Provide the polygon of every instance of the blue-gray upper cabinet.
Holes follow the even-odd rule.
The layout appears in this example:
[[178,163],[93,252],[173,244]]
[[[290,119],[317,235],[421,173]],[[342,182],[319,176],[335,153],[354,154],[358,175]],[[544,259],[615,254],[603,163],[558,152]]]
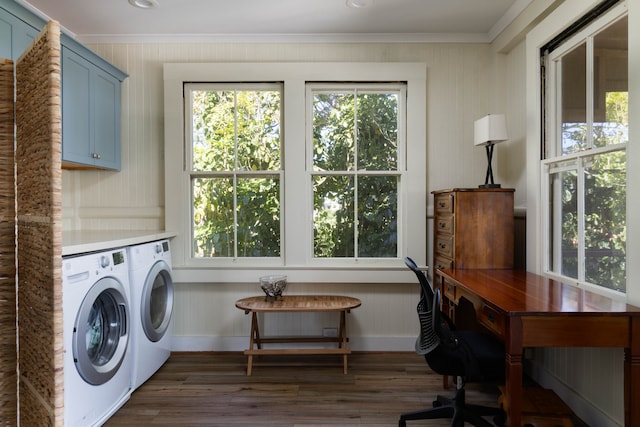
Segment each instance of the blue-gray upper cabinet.
[[63,168],[76,169],[85,167],[121,170],[120,129],[121,81],[73,51],[63,46],[62,51],[62,135],[63,139],[62,150]]
[[31,43],[38,34],[38,30],[22,21],[11,14],[5,12],[0,8],[0,57],[4,58],[11,59],[15,62],[22,53]]
[[[64,33],[61,35],[62,53],[62,167],[66,169],[97,169],[120,170],[121,166],[121,82],[127,77],[125,73],[74,39]],[[46,21],[12,0],[0,0],[0,57],[10,58],[15,61],[29,45],[45,25]]]

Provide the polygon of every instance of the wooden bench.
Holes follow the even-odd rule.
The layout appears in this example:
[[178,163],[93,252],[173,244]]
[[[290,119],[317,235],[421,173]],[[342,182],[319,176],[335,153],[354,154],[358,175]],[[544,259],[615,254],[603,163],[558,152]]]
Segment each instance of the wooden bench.
[[[346,332],[346,314],[352,309],[359,307],[361,303],[360,299],[344,296],[320,295],[290,295],[279,297],[275,299],[268,299],[263,296],[251,297],[238,300],[235,305],[247,314],[252,313],[251,327],[249,348],[243,352],[248,356],[247,377],[252,375],[253,355],[303,355],[312,354],[316,355],[329,354],[343,355],[343,372],[347,375],[347,356],[351,353]],[[340,312],[340,320],[337,337],[275,337],[265,338],[260,335],[257,313],[265,313],[284,312]],[[337,343],[337,348],[312,348],[266,349],[261,346],[267,343],[301,343],[300,342],[329,343]]]

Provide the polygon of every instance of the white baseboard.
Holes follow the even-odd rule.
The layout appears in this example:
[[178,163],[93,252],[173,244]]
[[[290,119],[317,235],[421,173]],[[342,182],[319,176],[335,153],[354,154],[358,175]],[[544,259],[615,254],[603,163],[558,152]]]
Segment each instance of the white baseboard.
[[[249,337],[224,337],[202,336],[172,336],[172,351],[181,352],[216,351],[242,351],[248,348]],[[358,337],[350,339],[349,344],[353,351],[414,351],[415,337],[368,337],[364,338]],[[302,343],[297,346],[303,347]]]
[[553,389],[558,395],[573,411],[579,418],[590,426],[613,427],[622,427],[622,425],[571,389],[564,383],[538,363],[532,360],[527,360],[526,371],[535,381],[543,387]]

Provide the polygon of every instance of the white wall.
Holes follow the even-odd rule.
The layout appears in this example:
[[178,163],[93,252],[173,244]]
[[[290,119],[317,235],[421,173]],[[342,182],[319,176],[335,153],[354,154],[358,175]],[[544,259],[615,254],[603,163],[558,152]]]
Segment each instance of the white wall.
[[[64,171],[64,229],[163,229],[163,96],[162,64],[170,62],[234,62],[293,61],[297,62],[358,61],[423,62],[427,64],[427,157],[424,162],[428,172],[427,190],[456,187],[474,187],[483,182],[486,166],[485,150],[473,146],[473,121],[488,112],[502,112],[489,95],[493,74],[490,47],[485,44],[158,44],[114,44],[91,46],[95,51],[130,74],[123,86],[122,172]],[[352,313],[349,327],[355,349],[393,349],[412,350],[417,327],[414,306],[418,290],[416,285],[302,285],[290,284],[298,292],[332,292],[356,295],[363,300],[363,306]],[[182,337],[183,349],[190,346],[209,349],[227,349],[237,344],[234,337],[248,335],[248,319],[232,305],[236,299],[259,292],[257,284],[236,285],[185,284],[178,283],[176,295],[175,335]],[[498,164],[496,178],[505,186],[514,186],[501,171],[502,159],[499,145],[495,160]],[[303,328],[319,328],[313,319],[303,320]],[[274,326],[275,330],[285,329],[288,321],[284,319]],[[524,168],[523,164],[514,169],[521,172]],[[403,348],[396,347],[399,339]],[[431,246],[431,236],[426,243]]]
[[[285,293],[306,294],[337,294],[353,296],[362,300],[362,306],[348,313],[346,319],[351,348],[360,351],[412,351],[418,331],[418,323],[414,308],[417,303],[417,284],[386,284],[289,284]],[[261,293],[257,284],[208,285],[204,284],[181,284],[177,286],[175,311],[174,349],[185,351],[210,350],[229,351],[240,351],[247,348],[250,323],[250,317],[233,305],[237,299]],[[276,335],[321,335],[323,328],[338,328],[339,318],[336,313],[276,313],[258,316],[263,336]]]

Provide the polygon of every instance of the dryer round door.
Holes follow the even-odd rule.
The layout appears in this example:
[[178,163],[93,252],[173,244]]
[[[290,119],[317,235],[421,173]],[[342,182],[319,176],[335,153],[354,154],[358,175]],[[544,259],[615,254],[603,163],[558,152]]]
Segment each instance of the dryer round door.
[[173,283],[169,265],[165,262],[161,260],[154,264],[146,278],[142,294],[141,303],[141,308],[142,326],[146,336],[151,342],[156,342],[163,338],[169,327],[171,320],[173,306],[174,292]]
[[126,353],[129,337],[129,309],[123,285],[113,277],[105,277],[95,283],[84,298],[77,315],[73,335],[73,355],[77,370],[84,380],[93,385],[101,385],[110,380],[118,371]]

